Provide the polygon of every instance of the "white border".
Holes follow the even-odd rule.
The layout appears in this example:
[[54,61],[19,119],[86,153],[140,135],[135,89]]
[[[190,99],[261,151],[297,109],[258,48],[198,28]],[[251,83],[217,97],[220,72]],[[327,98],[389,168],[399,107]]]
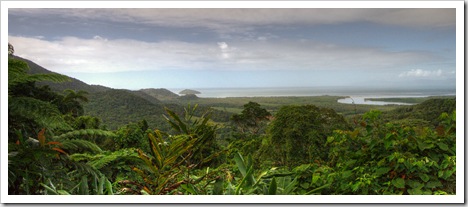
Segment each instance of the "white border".
[[24,196],[8,195],[7,175],[8,160],[7,130],[1,130],[1,176],[3,181],[1,185],[1,203],[8,203],[464,203],[464,105],[464,36],[464,1],[408,1],[404,2],[386,1],[269,1],[223,1],[171,1],[157,2],[129,1],[125,2],[91,1],[2,1],[1,6],[1,91],[1,129],[7,129],[7,82],[7,60],[8,56],[6,48],[8,37],[8,8],[151,8],[193,8],[326,8],[448,8],[456,8],[456,51],[457,121],[457,165],[456,175],[457,179],[457,195],[445,196],[368,196],[361,195],[351,196],[331,196],[327,195],[319,196],[223,196],[77,196]]

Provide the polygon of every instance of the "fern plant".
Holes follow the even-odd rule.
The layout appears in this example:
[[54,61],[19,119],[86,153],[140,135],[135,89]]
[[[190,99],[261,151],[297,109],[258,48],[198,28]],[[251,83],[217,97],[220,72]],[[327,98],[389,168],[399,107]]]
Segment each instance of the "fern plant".
[[26,62],[12,58],[8,58],[8,104],[9,136],[12,136],[15,129],[23,130],[27,134],[31,136],[35,134],[37,129],[47,128],[51,131],[56,129],[65,130],[70,130],[71,128],[64,120],[57,107],[46,101],[41,100],[36,97],[25,95],[30,88],[25,86],[38,81],[45,81],[62,82],[67,81],[70,79],[64,75],[54,74],[28,74],[29,67]]

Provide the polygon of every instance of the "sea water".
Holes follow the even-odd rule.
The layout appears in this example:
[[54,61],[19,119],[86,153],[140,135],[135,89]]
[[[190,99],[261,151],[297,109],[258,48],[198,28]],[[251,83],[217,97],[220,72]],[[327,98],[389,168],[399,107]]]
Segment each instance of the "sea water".
[[[272,97],[305,96],[321,96],[325,95],[334,96],[341,96],[346,97],[338,100],[339,103],[350,104],[368,104],[375,105],[396,104],[407,105],[407,103],[388,102],[380,101],[370,101],[364,99],[371,98],[386,98],[417,97],[440,96],[455,95],[455,89],[379,89],[363,88],[341,87],[272,87],[270,88],[195,88],[194,90],[201,92],[197,97],[208,98],[245,97]],[[177,93],[181,89],[173,89],[172,91]]]

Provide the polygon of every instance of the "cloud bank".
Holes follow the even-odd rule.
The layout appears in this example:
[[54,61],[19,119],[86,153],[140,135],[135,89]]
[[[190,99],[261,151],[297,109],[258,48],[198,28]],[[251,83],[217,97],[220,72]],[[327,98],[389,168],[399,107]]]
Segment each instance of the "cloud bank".
[[103,19],[115,22],[138,22],[142,24],[158,25],[182,27],[202,27],[209,28],[225,32],[228,31],[232,32],[241,28],[248,29],[249,26],[253,26],[277,24],[285,25],[292,24],[317,25],[318,24],[337,24],[355,22],[370,22],[380,24],[384,24],[409,27],[427,27],[431,28],[455,26],[455,9],[423,8],[376,8],[368,9],[342,8],[316,9],[312,8],[280,9],[225,9],[221,8],[217,9],[133,9],[127,8],[125,9],[10,9],[10,13],[22,15],[41,15],[45,14],[54,16],[79,18],[89,20]]
[[[432,60],[438,58],[430,53],[405,51],[396,53],[369,47],[351,47],[307,41],[285,41],[265,45],[260,41],[253,43],[245,43],[241,42],[233,43],[222,42],[204,43],[192,43],[176,41],[146,42],[128,39],[109,40],[104,37],[96,36],[91,39],[85,39],[74,37],[64,37],[55,41],[49,41],[38,38],[10,36],[9,40],[14,46],[17,55],[30,59],[57,72],[86,72],[90,73],[134,71],[175,70],[179,69],[184,70],[338,70],[376,70],[393,68]],[[419,71],[410,72],[405,76],[410,76]]]

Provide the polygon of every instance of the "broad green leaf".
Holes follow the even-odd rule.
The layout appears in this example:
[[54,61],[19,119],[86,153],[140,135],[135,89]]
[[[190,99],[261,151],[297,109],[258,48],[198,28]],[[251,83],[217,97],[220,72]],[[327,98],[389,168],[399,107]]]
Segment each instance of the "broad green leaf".
[[239,170],[244,177],[245,177],[247,173],[247,169],[243,158],[241,154],[238,152],[234,155],[234,159],[236,163]]
[[199,194],[192,184],[182,184],[181,187],[189,193],[193,195],[197,195]]
[[388,167],[380,167],[382,168],[378,168],[374,173],[375,176],[379,176],[383,175],[387,173],[392,169]]
[[420,189],[424,187],[424,184],[419,182],[415,180],[409,180],[405,182],[407,183],[406,184],[413,189]]
[[271,182],[269,187],[268,194],[271,195],[276,195],[277,187],[277,185],[276,178],[274,177]]
[[422,189],[408,189],[408,193],[411,195],[420,195],[424,193],[420,190]]
[[438,181],[431,181],[426,183],[426,187],[429,188],[434,188],[443,186],[441,182],[437,180]]
[[393,180],[392,183],[395,187],[400,188],[404,188],[405,186],[405,180],[401,178],[396,178],[398,179]]
[[320,178],[320,174],[318,173],[314,173],[312,176],[312,180],[311,184],[316,184],[317,182]]
[[297,178],[297,177],[293,179],[295,180],[293,180],[284,188],[283,193],[284,194],[288,195],[292,193],[290,192],[294,192],[292,191],[294,190],[297,183]]
[[420,174],[421,181],[422,179],[424,182],[428,182],[430,179],[430,177],[426,174]]
[[[249,170],[238,185],[237,189],[236,190],[235,195],[239,195],[240,191],[240,190],[242,186],[250,175],[251,175],[253,170],[251,167]],[[249,190],[248,188],[247,190]]]
[[433,143],[429,143],[422,141],[418,141],[418,146],[421,151],[422,151],[426,149],[430,149],[434,147],[434,144]]
[[446,151],[449,149],[447,144],[443,143],[437,143],[437,144],[441,150]]

